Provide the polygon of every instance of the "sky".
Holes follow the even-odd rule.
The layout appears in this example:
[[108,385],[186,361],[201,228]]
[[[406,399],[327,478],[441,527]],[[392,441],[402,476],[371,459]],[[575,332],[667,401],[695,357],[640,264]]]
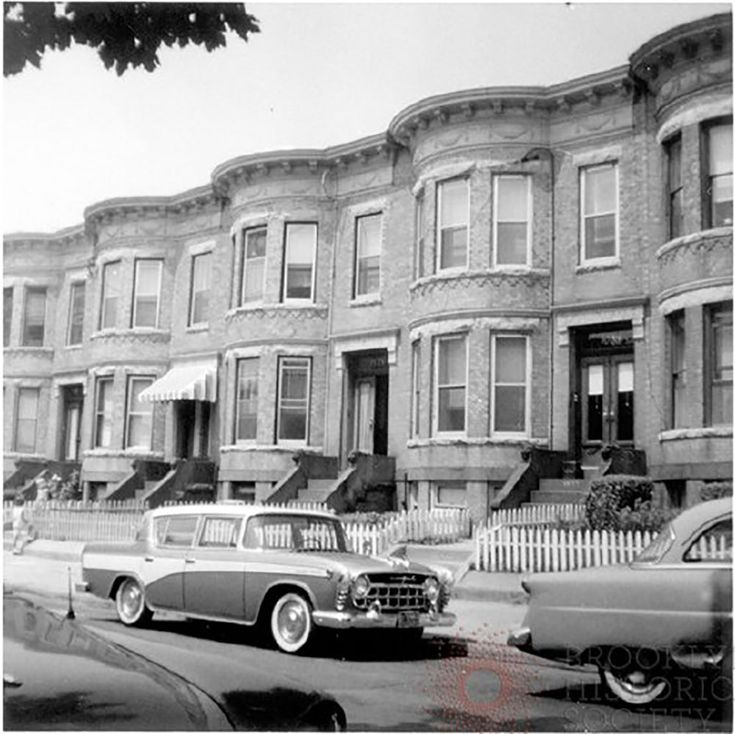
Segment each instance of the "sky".
[[247,10],[259,19],[261,31],[246,43],[231,35],[226,48],[209,53],[200,48],[160,50],[161,65],[154,73],[133,69],[120,77],[104,68],[95,51],[84,46],[45,54],[40,70],[31,67],[3,82],[2,232],[52,232],[81,223],[86,206],[114,197],[176,194],[208,183],[214,167],[238,155],[294,148],[323,148],[383,132],[399,111],[428,96],[477,87],[553,84],[625,64],[633,51],[655,35],[681,23],[731,9],[728,3],[551,3],[246,3]]

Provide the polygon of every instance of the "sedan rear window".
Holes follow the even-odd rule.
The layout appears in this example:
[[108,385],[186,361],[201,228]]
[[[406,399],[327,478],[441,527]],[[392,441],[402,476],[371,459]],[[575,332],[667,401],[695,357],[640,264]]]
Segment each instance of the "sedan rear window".
[[684,557],[686,562],[732,562],[732,520],[728,519],[718,523],[701,534],[688,549]]
[[674,531],[672,525],[667,523],[653,541],[635,558],[635,562],[646,563],[657,563],[671,547],[675,538]]

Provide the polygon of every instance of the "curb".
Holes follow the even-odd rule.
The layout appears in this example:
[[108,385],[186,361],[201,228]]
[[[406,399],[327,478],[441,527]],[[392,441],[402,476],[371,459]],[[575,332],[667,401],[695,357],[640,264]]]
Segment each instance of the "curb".
[[[25,546],[21,555],[55,560],[75,562],[81,562],[81,549],[77,551],[71,549],[53,548],[33,547],[33,541]],[[9,553],[12,551],[12,542],[4,541],[4,550]]]

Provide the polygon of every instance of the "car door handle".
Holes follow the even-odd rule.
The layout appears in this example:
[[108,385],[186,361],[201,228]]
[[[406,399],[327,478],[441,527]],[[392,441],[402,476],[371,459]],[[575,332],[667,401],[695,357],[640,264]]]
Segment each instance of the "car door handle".
[[186,558],[185,561],[186,564],[194,564],[196,561],[196,559],[190,558]]
[[154,557],[150,556],[145,556],[144,559],[145,562],[152,562],[154,561]]

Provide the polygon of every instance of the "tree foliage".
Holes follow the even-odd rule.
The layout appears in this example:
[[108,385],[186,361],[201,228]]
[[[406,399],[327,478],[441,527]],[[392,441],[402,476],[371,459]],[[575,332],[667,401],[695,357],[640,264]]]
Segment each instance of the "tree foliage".
[[6,77],[21,72],[28,63],[40,68],[42,55],[48,49],[66,49],[73,43],[95,47],[107,70],[113,67],[120,76],[130,67],[143,67],[150,72],[160,64],[157,53],[160,45],[185,47],[190,43],[204,46],[208,52],[226,45],[226,32],[233,32],[247,42],[249,34],[259,32],[258,19],[247,13],[243,3],[161,3],[141,2],[119,3],[91,2],[5,2],[4,7],[4,73]]

